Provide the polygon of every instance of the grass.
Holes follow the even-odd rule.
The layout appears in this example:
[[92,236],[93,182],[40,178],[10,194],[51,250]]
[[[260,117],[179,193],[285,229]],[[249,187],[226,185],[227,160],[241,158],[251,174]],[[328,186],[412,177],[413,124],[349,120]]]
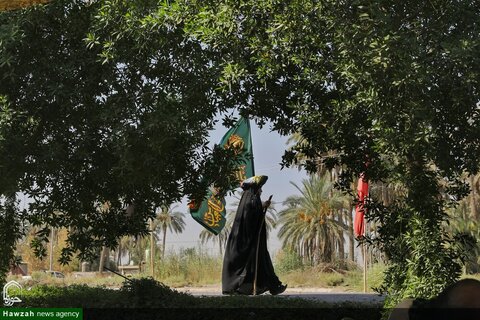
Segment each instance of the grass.
[[190,286],[198,286],[216,284],[221,283],[222,258],[218,257],[213,257],[198,249],[189,249],[183,250],[178,253],[173,253],[167,256],[155,265],[155,278],[173,287]]
[[[221,283],[222,257],[213,257],[199,249],[186,249],[176,253],[169,254],[164,258],[160,258],[155,265],[155,279],[173,288],[184,287],[219,286]],[[286,255],[283,259],[278,259],[276,264],[275,269],[281,281],[288,284],[290,288],[314,287],[325,288],[334,288],[340,291],[363,291],[363,274],[361,269],[350,266],[351,271],[336,272],[337,268],[333,265],[325,265],[314,267],[305,267],[298,263],[294,257]],[[43,272],[33,272],[31,280],[23,280],[17,277],[10,277],[9,280],[14,279],[21,283],[24,287],[31,287],[41,285],[49,285],[60,286],[77,285],[100,286],[108,288],[120,288],[124,279],[110,272],[98,273],[89,277],[75,277],[74,274],[69,274],[63,279],[54,278]],[[383,265],[375,265],[368,269],[367,279],[369,287],[378,286],[382,279]],[[148,269],[141,274],[130,276],[134,279],[152,275]]]
[[[302,288],[306,287],[331,288],[341,291],[359,292],[363,292],[363,274],[361,270],[349,271],[345,273],[329,272],[321,271],[314,267],[307,267],[302,269],[289,271],[278,275],[281,281],[288,284],[290,288]],[[200,263],[187,266],[182,266],[170,264],[155,278],[172,288],[185,287],[220,286],[221,282],[221,269],[218,265],[206,263],[202,265]],[[124,280],[122,277],[109,272],[101,274],[97,273],[94,277],[76,277],[67,274],[65,279],[54,278],[46,274],[38,273],[34,273],[31,280],[24,280],[18,277],[9,277],[8,280],[15,280],[27,288],[42,285],[62,286],[77,285],[85,285],[93,287],[97,286],[109,288],[120,288]],[[373,266],[369,271],[367,275],[368,283],[369,287],[376,286],[381,282],[383,266]],[[138,279],[144,277],[148,277],[151,273],[147,272],[129,277],[133,279]],[[159,264],[157,269],[161,269],[165,265]],[[174,272],[178,269],[178,273]]]
[[[108,288],[117,288],[121,286],[124,280],[124,279],[111,273],[105,273],[101,274],[97,273],[91,277],[76,277],[72,274],[66,274],[66,278],[55,278],[43,272],[33,272],[30,279],[23,279],[17,276],[9,276],[6,281],[15,280],[21,284],[25,288],[31,288],[39,286],[50,286],[63,287],[73,285],[85,285],[94,287],[96,286]],[[137,275],[137,279],[143,275]]]
[[[144,278],[124,283],[119,290],[114,290],[103,287],[94,287],[74,285],[65,287],[41,285],[28,290],[23,290],[20,297],[24,301],[20,307],[49,307],[64,308],[69,307],[84,308],[84,319],[146,319],[157,318],[160,312],[163,319],[274,319],[278,320],[287,319],[302,319],[319,318],[327,320],[340,319],[347,316],[355,315],[354,320],[373,320],[380,319],[380,307],[355,304],[337,304],[321,303],[310,300],[298,299],[279,296],[255,296],[195,297],[188,294],[178,292],[158,282]],[[136,317],[131,317],[134,312]]]
[[[310,267],[303,267],[305,268],[290,271],[280,275],[281,280],[289,284],[289,287],[309,287],[332,288],[339,291],[354,292],[363,292],[363,270],[357,268],[355,270],[339,272],[335,271],[329,271],[331,272],[322,271],[326,268]],[[379,286],[383,280],[383,272],[386,267],[382,264],[377,264],[370,267],[367,271],[367,292],[372,292],[374,291],[370,288]]]
[[[386,270],[386,266],[383,264],[374,264],[367,269],[367,292],[374,292],[371,288],[379,287],[383,281],[384,277],[384,271]],[[350,271],[345,278],[345,281],[342,285],[342,289],[346,291],[363,292],[364,286],[363,274],[363,270],[358,270],[356,271]]]

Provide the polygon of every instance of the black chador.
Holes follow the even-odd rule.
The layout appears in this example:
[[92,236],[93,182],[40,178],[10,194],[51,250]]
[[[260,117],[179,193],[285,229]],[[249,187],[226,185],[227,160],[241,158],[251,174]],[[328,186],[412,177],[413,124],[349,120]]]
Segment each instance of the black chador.
[[[248,295],[257,294],[261,294],[267,291],[274,295],[281,293],[286,289],[286,285],[283,285],[275,274],[272,262],[267,248],[265,218],[265,212],[260,198],[261,192],[261,188],[268,178],[265,176],[254,176],[244,181],[242,184],[243,193],[238,207],[233,225],[228,240],[224,257],[222,277],[222,288],[223,294],[243,294]],[[266,207],[270,204],[267,202]]]

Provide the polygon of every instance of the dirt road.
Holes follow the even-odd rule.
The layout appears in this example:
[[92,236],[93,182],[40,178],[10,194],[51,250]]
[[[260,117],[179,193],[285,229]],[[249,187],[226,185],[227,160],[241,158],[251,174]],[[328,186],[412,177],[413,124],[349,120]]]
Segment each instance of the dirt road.
[[[385,298],[373,293],[340,292],[334,290],[329,288],[288,288],[280,297],[288,297],[309,299],[331,303],[351,302],[364,303],[382,303]],[[221,296],[221,287],[217,286],[207,286],[205,287],[186,287],[176,288],[174,289],[180,292],[186,292],[196,296]]]

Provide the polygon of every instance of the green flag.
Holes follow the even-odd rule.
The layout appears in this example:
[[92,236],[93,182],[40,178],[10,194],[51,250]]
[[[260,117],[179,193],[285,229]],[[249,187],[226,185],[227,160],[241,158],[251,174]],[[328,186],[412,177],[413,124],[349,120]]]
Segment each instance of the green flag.
[[[247,118],[241,117],[237,123],[224,135],[219,144],[225,148],[234,148],[235,152],[240,156],[244,156],[245,162],[239,166],[236,173],[239,181],[242,181],[254,175],[254,168],[252,146],[250,124]],[[216,235],[220,233],[224,226],[226,221],[225,199],[219,195],[219,191],[212,186],[208,190],[206,197],[198,207],[194,204],[189,204],[190,209],[190,213],[194,219],[207,229]]]

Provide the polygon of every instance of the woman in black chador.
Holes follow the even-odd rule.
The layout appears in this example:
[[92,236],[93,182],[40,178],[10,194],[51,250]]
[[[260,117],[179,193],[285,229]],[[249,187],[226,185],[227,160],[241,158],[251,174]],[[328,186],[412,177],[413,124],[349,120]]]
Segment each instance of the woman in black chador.
[[222,288],[223,294],[234,294],[257,295],[268,291],[273,295],[277,295],[285,291],[287,285],[283,285],[275,274],[271,259],[267,249],[265,219],[265,210],[270,204],[270,200],[263,205],[260,198],[262,187],[268,178],[267,176],[255,176],[245,180],[242,184],[243,193],[237,211],[233,225],[227,243],[223,265],[222,280]]

